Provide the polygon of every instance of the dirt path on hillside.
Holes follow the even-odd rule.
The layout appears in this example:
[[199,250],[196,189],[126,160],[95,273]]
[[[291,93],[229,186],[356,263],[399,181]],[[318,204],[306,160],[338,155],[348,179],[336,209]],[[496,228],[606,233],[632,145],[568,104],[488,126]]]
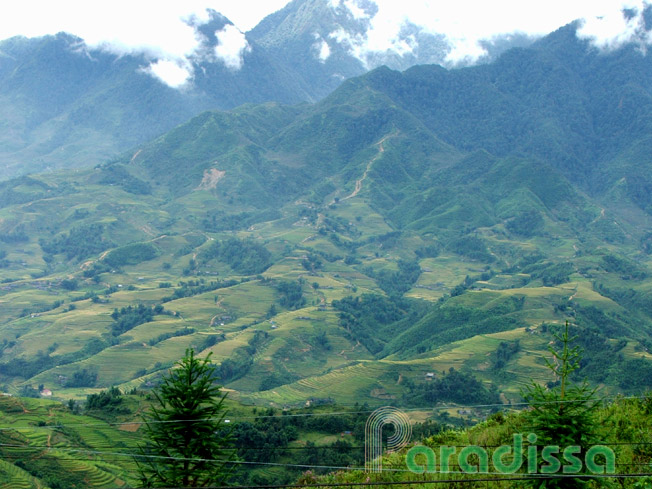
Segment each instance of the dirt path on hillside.
[[146,234],[151,237],[156,235],[155,231],[148,225],[141,225],[143,226],[139,226],[138,229],[145,234]]
[[85,270],[89,267],[96,262],[102,261],[105,257],[111,250],[106,250],[99,256],[97,260],[89,260],[81,264],[80,267],[81,270]]
[[361,191],[363,187],[363,183],[367,176],[374,162],[381,157],[384,152],[384,142],[390,137],[395,134],[392,133],[385,136],[377,143],[379,148],[379,152],[373,159],[369,161],[363,174],[360,179],[356,180],[355,187],[354,191],[349,195],[340,200],[343,201],[355,197]]
[[[99,256],[97,260],[88,260],[80,264],[80,269],[85,270],[95,263],[102,261],[111,250],[106,250]],[[163,234],[146,241],[149,243],[168,237],[168,234]],[[148,233],[144,228],[140,228],[142,232]],[[150,234],[153,235],[153,233]]]
[[[631,238],[631,234],[626,231],[623,227],[617,220],[613,219],[613,224],[615,224],[626,237]],[[602,219],[605,219],[605,212],[606,212],[605,208],[601,208],[600,215],[593,220],[589,225],[593,224]]]
[[[381,157],[384,152],[384,142],[389,138],[396,135],[396,132],[394,132],[384,136],[377,144],[379,148],[379,152],[373,159],[369,161],[363,174],[361,178],[356,181],[354,190],[351,194],[339,200],[342,201],[347,200],[356,196],[357,196],[362,189],[364,180],[367,178],[369,172],[372,167],[373,163]],[[329,205],[335,204],[334,198]]]
[[355,345],[350,349],[343,349],[338,355],[342,356],[347,352],[351,352],[351,353],[355,352],[355,349],[362,345],[361,344],[358,340]]
[[576,288],[574,293],[568,298],[568,301],[572,301],[578,294],[578,292],[579,292],[577,288]]
[[142,148],[135,152],[135,153],[132,157],[130,161],[130,164],[133,163],[138,156],[142,151]]
[[[215,322],[215,321],[220,314],[217,314],[211,319],[209,327],[210,326],[214,326]],[[221,305],[224,299],[222,298],[221,300],[220,298],[216,304],[216,307],[223,309]]]
[[605,218],[605,208],[601,208],[600,215],[593,220],[590,224],[593,224],[599,220]]

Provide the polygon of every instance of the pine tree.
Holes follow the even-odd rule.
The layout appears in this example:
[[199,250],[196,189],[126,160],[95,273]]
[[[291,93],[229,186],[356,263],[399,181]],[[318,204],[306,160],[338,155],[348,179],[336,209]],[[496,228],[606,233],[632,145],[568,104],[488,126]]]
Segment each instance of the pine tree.
[[[578,457],[582,459],[589,446],[596,443],[597,423],[593,417],[600,402],[596,395],[596,389],[589,386],[586,380],[578,384],[571,384],[569,376],[580,367],[581,352],[578,346],[569,346],[578,337],[569,335],[569,325],[568,320],[561,334],[554,333],[555,338],[561,345],[560,349],[548,347],[553,356],[553,361],[546,359],[547,366],[554,374],[559,383],[550,389],[533,382],[522,395],[530,403],[530,408],[525,414],[526,426],[536,437],[536,446],[558,446],[564,451],[564,447],[577,446],[582,447]],[[572,477],[537,479],[531,481],[529,485],[539,488],[580,488],[586,486],[588,480]],[[542,467],[540,457],[537,461],[537,466]],[[579,474],[586,474],[586,466]]]
[[204,359],[197,358],[193,349],[187,349],[185,355],[163,379],[162,383],[154,392],[156,402],[144,416],[144,444],[140,446],[141,455],[136,458],[143,487],[199,487],[223,485],[229,474],[227,461],[233,457],[230,434],[225,428],[224,420],[226,413],[224,402],[226,394],[221,395],[220,387],[215,384],[215,366],[210,363],[210,354]]

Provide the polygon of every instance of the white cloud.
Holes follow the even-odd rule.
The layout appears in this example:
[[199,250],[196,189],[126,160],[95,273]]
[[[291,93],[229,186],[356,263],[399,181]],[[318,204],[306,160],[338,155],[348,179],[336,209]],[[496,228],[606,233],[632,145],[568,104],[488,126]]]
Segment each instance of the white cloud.
[[312,46],[312,48],[320,62],[324,63],[329,58],[331,54],[331,50],[328,44],[318,33],[314,33],[315,42]]
[[331,50],[328,44],[325,40],[322,40],[321,43],[318,56],[320,60],[320,61],[324,62],[329,58],[331,54]]
[[343,27],[329,34],[329,37],[346,48],[350,54],[362,61],[365,66],[367,62],[366,59],[365,54],[371,51],[373,51],[366,46],[366,37],[360,34],[357,34],[346,31]]
[[91,43],[102,41],[120,40],[122,44],[131,46],[151,45],[164,47],[172,52],[188,49],[188,42],[192,43],[192,33],[188,33],[182,20],[193,16],[204,21],[208,19],[206,9],[212,9],[223,14],[244,32],[250,30],[264,17],[278,10],[287,4],[290,0],[190,0],[167,2],[152,0],[93,0],[21,0],[20,2],[0,1],[0,40],[17,35],[32,37],[65,31],[79,36]]
[[621,14],[622,10],[619,5],[612,5],[610,10],[605,10],[604,15],[586,18],[578,32],[578,36],[585,38],[591,39],[596,46],[603,49],[616,49],[626,43],[635,40],[641,41],[645,44],[650,44],[652,40],[641,28],[643,25],[642,13],[645,6],[642,2],[628,2],[623,5],[632,10],[635,15],[629,18]]
[[244,54],[251,49],[243,33],[238,28],[233,25],[226,25],[223,30],[215,32],[218,44],[215,48],[215,56],[225,64],[229,69],[238,70],[242,67],[244,60]]
[[354,19],[358,20],[365,19],[369,18],[369,14],[362,8],[358,4],[357,0],[343,0],[341,3],[350,11]]
[[185,86],[192,79],[193,73],[192,67],[187,63],[181,65],[177,62],[170,60],[159,60],[152,63],[147,67],[142,70],[159,79],[168,85],[174,88],[179,88]]
[[[645,5],[642,0],[551,0],[547,1],[499,0],[487,2],[413,0],[373,0],[379,11],[368,20],[368,28],[364,34],[337,30],[330,36],[347,46],[350,52],[365,63],[376,54],[392,50],[401,56],[413,53],[416,45],[401,37],[401,29],[409,24],[417,25],[422,32],[445,35],[451,49],[446,59],[452,64],[462,61],[473,61],[487,53],[479,42],[503,34],[522,33],[530,35],[544,35],[577,19],[586,19],[579,35],[591,38],[600,47],[617,46],[633,38],[638,24],[638,18],[627,22],[623,18],[622,7],[636,7],[640,13]],[[353,17],[360,16],[359,0],[344,0],[336,5],[348,7]]]
[[[114,0],[110,1],[66,0],[22,0],[18,2],[0,2],[0,40],[19,35],[31,37],[67,32],[83,39],[89,48],[99,48],[119,55],[142,53],[153,62],[144,70],[175,87],[191,77],[189,60],[198,55],[201,40],[192,24],[200,24],[209,21],[208,8],[221,12],[245,31],[255,26],[262,18],[287,4],[289,0],[185,0],[181,2],[163,2],[152,0]],[[228,28],[222,35],[223,42],[215,54],[229,67],[236,68],[241,65],[243,34]],[[185,79],[184,70],[189,75]]]
[[[99,48],[119,54],[143,53],[153,62],[145,70],[176,87],[191,79],[190,60],[214,55],[232,69],[240,68],[248,48],[242,33],[252,28],[265,16],[285,6],[290,0],[185,0],[181,2],[163,2],[152,0],[22,0],[18,2],[0,2],[0,40],[19,34],[32,37],[65,31],[82,38],[90,48]],[[479,41],[495,38],[499,34],[520,33],[532,35],[544,35],[576,19],[585,19],[578,35],[590,39],[600,48],[614,48],[634,38],[644,47],[652,41],[640,28],[640,18],[624,20],[620,7],[635,7],[640,14],[645,4],[643,0],[498,0],[480,2],[465,0],[323,0],[335,10],[349,12],[349,21],[359,26],[353,31],[338,29],[320,43],[316,52],[321,59],[327,59],[338,41],[365,63],[375,60],[384,60],[387,53],[408,58],[418,56],[418,32],[444,35],[449,46],[447,61],[451,64],[461,61],[474,61],[485,53]],[[219,32],[220,44],[213,54],[202,50],[202,40],[193,26],[209,20],[208,8],[223,14],[237,25]],[[417,34],[417,38],[405,34]]]

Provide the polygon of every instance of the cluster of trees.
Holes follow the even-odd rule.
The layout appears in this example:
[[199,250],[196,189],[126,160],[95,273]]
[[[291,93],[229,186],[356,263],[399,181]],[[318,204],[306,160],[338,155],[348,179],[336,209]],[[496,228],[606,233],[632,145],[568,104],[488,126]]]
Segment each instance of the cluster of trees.
[[504,368],[507,363],[520,351],[520,340],[510,342],[502,341],[501,342],[496,350],[493,355],[493,369],[498,370]]
[[253,357],[259,348],[269,340],[269,336],[267,332],[263,331],[256,331],[246,347],[239,348],[234,351],[230,358],[224,360],[220,365],[216,367],[216,375],[219,380],[224,383],[235,380],[242,377],[248,373],[253,363]]
[[439,256],[440,252],[440,247],[436,244],[428,244],[430,245],[423,246],[416,249],[415,252],[416,256],[421,259],[426,258],[435,258]]
[[74,227],[67,233],[63,233],[48,240],[43,238],[39,239],[39,244],[44,252],[51,255],[58,254],[64,254],[67,259],[83,259],[101,252],[107,248],[114,245],[103,237],[104,226],[100,224],[89,224]]
[[158,255],[158,251],[155,246],[149,243],[135,243],[120,247],[108,253],[104,259],[105,263],[112,267],[118,268],[122,266],[135,265],[145,261],[152,260]]
[[221,362],[217,369],[217,376],[222,383],[226,383],[242,377],[248,373],[253,363],[253,358],[248,354],[239,349],[231,355],[231,357]]
[[4,242],[4,243],[13,245],[21,243],[25,243],[29,241],[29,237],[22,226],[20,226],[10,232],[0,232],[0,241]]
[[279,303],[283,308],[294,310],[302,308],[307,301],[303,295],[303,280],[298,281],[274,281],[274,287],[279,295]]
[[[64,468],[56,455],[45,454],[41,457],[26,457],[15,461],[15,466],[25,471],[42,482],[47,487],[51,489],[66,489],[76,487],[83,487],[88,484],[85,472],[67,470]],[[11,457],[11,451],[5,449],[0,452],[4,456]]]
[[[227,288],[235,285],[239,282],[233,279],[222,281],[212,281],[207,284],[203,278],[198,280],[185,282],[183,281],[179,282],[179,287],[174,290],[171,296],[167,296],[161,299],[163,303],[178,299],[188,297],[223,288]],[[158,285],[161,288],[166,288],[172,284],[166,283],[162,283]]]
[[[353,339],[360,342],[372,353],[376,354],[383,350],[385,344],[383,331],[390,325],[394,325],[400,321],[410,317],[411,305],[409,301],[395,297],[386,297],[374,294],[364,294],[360,296],[354,297],[349,296],[332,302],[333,307],[338,311],[339,325],[348,331]],[[399,327],[393,327],[395,334],[399,331]]]
[[375,279],[381,289],[391,296],[401,296],[411,289],[418,279],[422,271],[417,261],[401,260],[398,261],[398,271],[381,270],[377,272],[370,268],[365,268],[365,273]]
[[[259,416],[255,420],[236,423],[233,432],[235,445],[238,449],[238,456],[244,460],[271,463],[283,460],[290,464],[303,465],[358,466],[364,463],[364,426],[370,411],[369,406],[356,404],[348,413],[328,414],[328,412],[319,412],[312,408],[305,412],[306,416],[287,416],[270,408],[258,412]],[[283,473],[276,473],[242,470],[234,474],[234,479],[241,483],[250,483],[259,485],[270,484],[283,484],[296,480],[302,471],[301,467],[294,469],[289,468]],[[288,446],[291,441],[296,440],[301,432],[316,432],[327,435],[337,435],[340,439],[333,442],[318,446],[308,441],[304,446],[294,449]],[[345,432],[350,433],[345,439],[340,437]],[[316,470],[322,474],[328,470]],[[318,416],[310,416],[313,412]]]
[[[56,195],[59,195],[67,190],[67,185],[62,185],[58,187],[51,187],[45,183],[29,176],[22,176],[11,180],[0,182],[0,208],[16,204],[21,204],[38,200],[43,198],[47,195],[45,191],[49,192],[48,196],[52,197]],[[29,187],[30,190],[26,193],[16,189],[21,187]]]
[[484,240],[476,236],[471,235],[467,235],[451,240],[446,247],[451,251],[460,255],[476,260],[487,263],[492,263],[495,259],[488,249]]
[[420,309],[415,305],[412,312],[413,318],[401,329],[397,329],[396,333],[390,337],[383,353],[387,354],[396,353],[406,355],[423,352],[436,346],[444,345],[480,334],[493,333],[513,329],[523,325],[516,315],[510,314],[522,306],[521,298],[513,297],[497,303],[489,310],[459,305],[450,305],[445,302],[437,304],[424,310],[422,305]]
[[639,265],[637,263],[627,259],[610,254],[602,256],[602,266],[607,272],[618,273],[625,279],[634,279],[641,280],[647,278],[647,272]]
[[218,334],[204,335],[196,345],[195,343],[195,349],[200,352],[209,348],[226,339],[226,336],[222,333],[223,334]]
[[532,279],[541,279],[544,286],[555,286],[570,281],[570,276],[575,270],[572,262],[567,262],[553,263],[545,262],[543,263],[539,263],[523,268],[523,273],[529,273]]
[[50,347],[46,352],[39,351],[35,357],[25,358],[15,358],[6,363],[0,363],[0,374],[13,377],[28,378],[32,377],[43,371],[48,370],[56,366],[66,365],[72,363],[77,362],[94,355],[106,348],[118,342],[117,338],[112,338],[112,341],[99,338],[93,338],[85,344],[83,348],[77,351],[54,356],[51,355],[55,348]]
[[77,370],[69,377],[67,379],[65,383],[66,387],[76,388],[83,387],[92,387],[96,385],[98,374],[95,369],[87,368],[82,368],[84,369]]
[[262,244],[258,243],[251,239],[242,240],[235,238],[230,238],[223,241],[215,241],[204,251],[200,255],[202,260],[207,261],[213,259],[217,259],[227,264],[237,273],[245,275],[260,274],[269,267],[271,263],[271,254]]
[[157,305],[153,307],[148,307],[141,304],[135,307],[131,306],[121,308],[120,310],[116,309],[115,308],[111,316],[114,321],[111,327],[111,332],[114,336],[118,336],[130,330],[139,325],[153,321],[155,315],[163,314],[165,311],[162,305]]
[[409,405],[418,406],[432,406],[439,402],[452,402],[462,404],[491,404],[500,402],[499,392],[493,387],[488,388],[469,373],[458,371],[451,367],[448,372],[443,372],[441,376],[425,381],[416,383],[406,378],[405,385],[407,391],[404,395],[404,402]]
[[37,305],[27,308],[23,308],[19,314],[19,317],[25,317],[31,314],[35,314],[49,311],[57,308],[64,304],[62,300],[56,300],[49,304]]
[[121,390],[114,386],[107,390],[103,390],[95,394],[91,394],[86,397],[85,410],[91,414],[99,414],[94,412],[101,412],[101,414],[110,416],[130,414],[131,410],[125,405],[124,399]]
[[543,227],[544,221],[539,211],[534,210],[530,210],[521,213],[508,221],[505,225],[508,231],[514,234],[525,237],[530,237],[536,234]]
[[381,353],[390,339],[395,338],[417,321],[427,312],[428,306],[419,302],[396,296],[387,297],[375,294],[364,294],[355,298],[350,296],[332,302],[333,308],[338,311],[339,325],[345,329],[354,341],[358,341],[373,354]]
[[314,274],[317,270],[321,270],[323,267],[323,262],[321,258],[317,255],[313,253],[308,253],[306,257],[301,262],[304,269]]
[[91,278],[97,283],[99,283],[101,273],[111,272],[111,268],[108,264],[101,261],[94,261],[90,267],[85,268],[82,272],[82,276],[86,278]]
[[267,376],[262,379],[258,389],[261,391],[269,390],[276,387],[292,383],[300,379],[297,375],[287,371],[283,372],[274,372]]
[[186,327],[172,332],[163,333],[149,340],[148,343],[151,347],[155,345],[170,338],[190,335],[195,333],[195,329],[193,328]]
[[147,182],[136,177],[130,174],[124,166],[117,164],[103,166],[100,171],[100,178],[98,183],[108,185],[117,185],[127,192],[137,195],[149,195],[152,191],[151,185]]

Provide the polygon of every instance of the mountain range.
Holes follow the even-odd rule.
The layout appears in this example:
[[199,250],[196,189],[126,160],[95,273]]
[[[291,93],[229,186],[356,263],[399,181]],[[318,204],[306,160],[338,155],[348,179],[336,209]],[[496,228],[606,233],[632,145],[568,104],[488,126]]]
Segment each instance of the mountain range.
[[[0,139],[0,179],[47,170],[95,165],[162,134],[205,110],[214,109],[227,110],[246,103],[276,102],[286,104],[318,101],[333,91],[344,80],[381,65],[404,69],[418,63],[441,63],[450,49],[442,37],[422,32],[414,26],[406,28],[402,38],[417,40],[413,52],[399,55],[392,51],[365,56],[355,54],[354,43],[361,43],[369,26],[369,18],[355,18],[345,6],[334,8],[328,0],[294,0],[283,9],[269,16],[245,35],[246,48],[241,51],[239,64],[213,55],[222,44],[217,35],[228,27],[236,29],[227,17],[210,10],[208,22],[194,26],[200,44],[190,61],[191,80],[180,88],[172,88],[151,73],[151,66],[157,59],[145,54],[114,52],[106,48],[89,48],[81,39],[66,33],[30,39],[18,37],[0,41],[0,95],[3,129]],[[510,46],[531,42],[526,37],[514,37],[487,45],[490,59]],[[371,16],[374,12],[374,5],[365,6]]]
[[[492,62],[460,69],[421,64],[401,72],[383,66],[345,81],[317,102],[292,104],[269,102],[201,112],[173,129],[96,165],[14,178],[0,183],[0,346],[0,372],[7,391],[28,393],[41,383],[60,397],[77,397],[114,384],[124,389],[152,386],[188,346],[215,355],[222,383],[244,402],[289,406],[315,402],[418,403],[434,397],[446,402],[519,401],[521,385],[531,379],[550,383],[542,358],[560,325],[570,320],[585,354],[579,374],[610,392],[633,392],[650,386],[652,377],[650,284],[652,209],[650,159],[652,103],[652,61],[635,43],[604,53],[577,36],[577,24],[570,24],[526,47],[512,48]],[[86,58],[62,49],[70,63],[124,64],[122,84],[137,76],[184,118],[187,94],[167,88],[138,72],[133,58]],[[49,96],[30,113],[35,134],[85,99]],[[249,34],[266,49],[281,49],[284,30],[274,14]],[[148,90],[132,92],[147,116],[156,119],[157,107],[147,103]],[[71,67],[71,86],[111,85],[103,76],[82,81]],[[5,41],[3,52],[33,43],[51,47],[53,39]],[[281,18],[299,24],[301,8]],[[61,34],[54,41],[69,47],[72,39]],[[94,127],[81,120],[75,131]],[[448,381],[466,388],[447,390]],[[293,2],[288,9],[312,3]]]

